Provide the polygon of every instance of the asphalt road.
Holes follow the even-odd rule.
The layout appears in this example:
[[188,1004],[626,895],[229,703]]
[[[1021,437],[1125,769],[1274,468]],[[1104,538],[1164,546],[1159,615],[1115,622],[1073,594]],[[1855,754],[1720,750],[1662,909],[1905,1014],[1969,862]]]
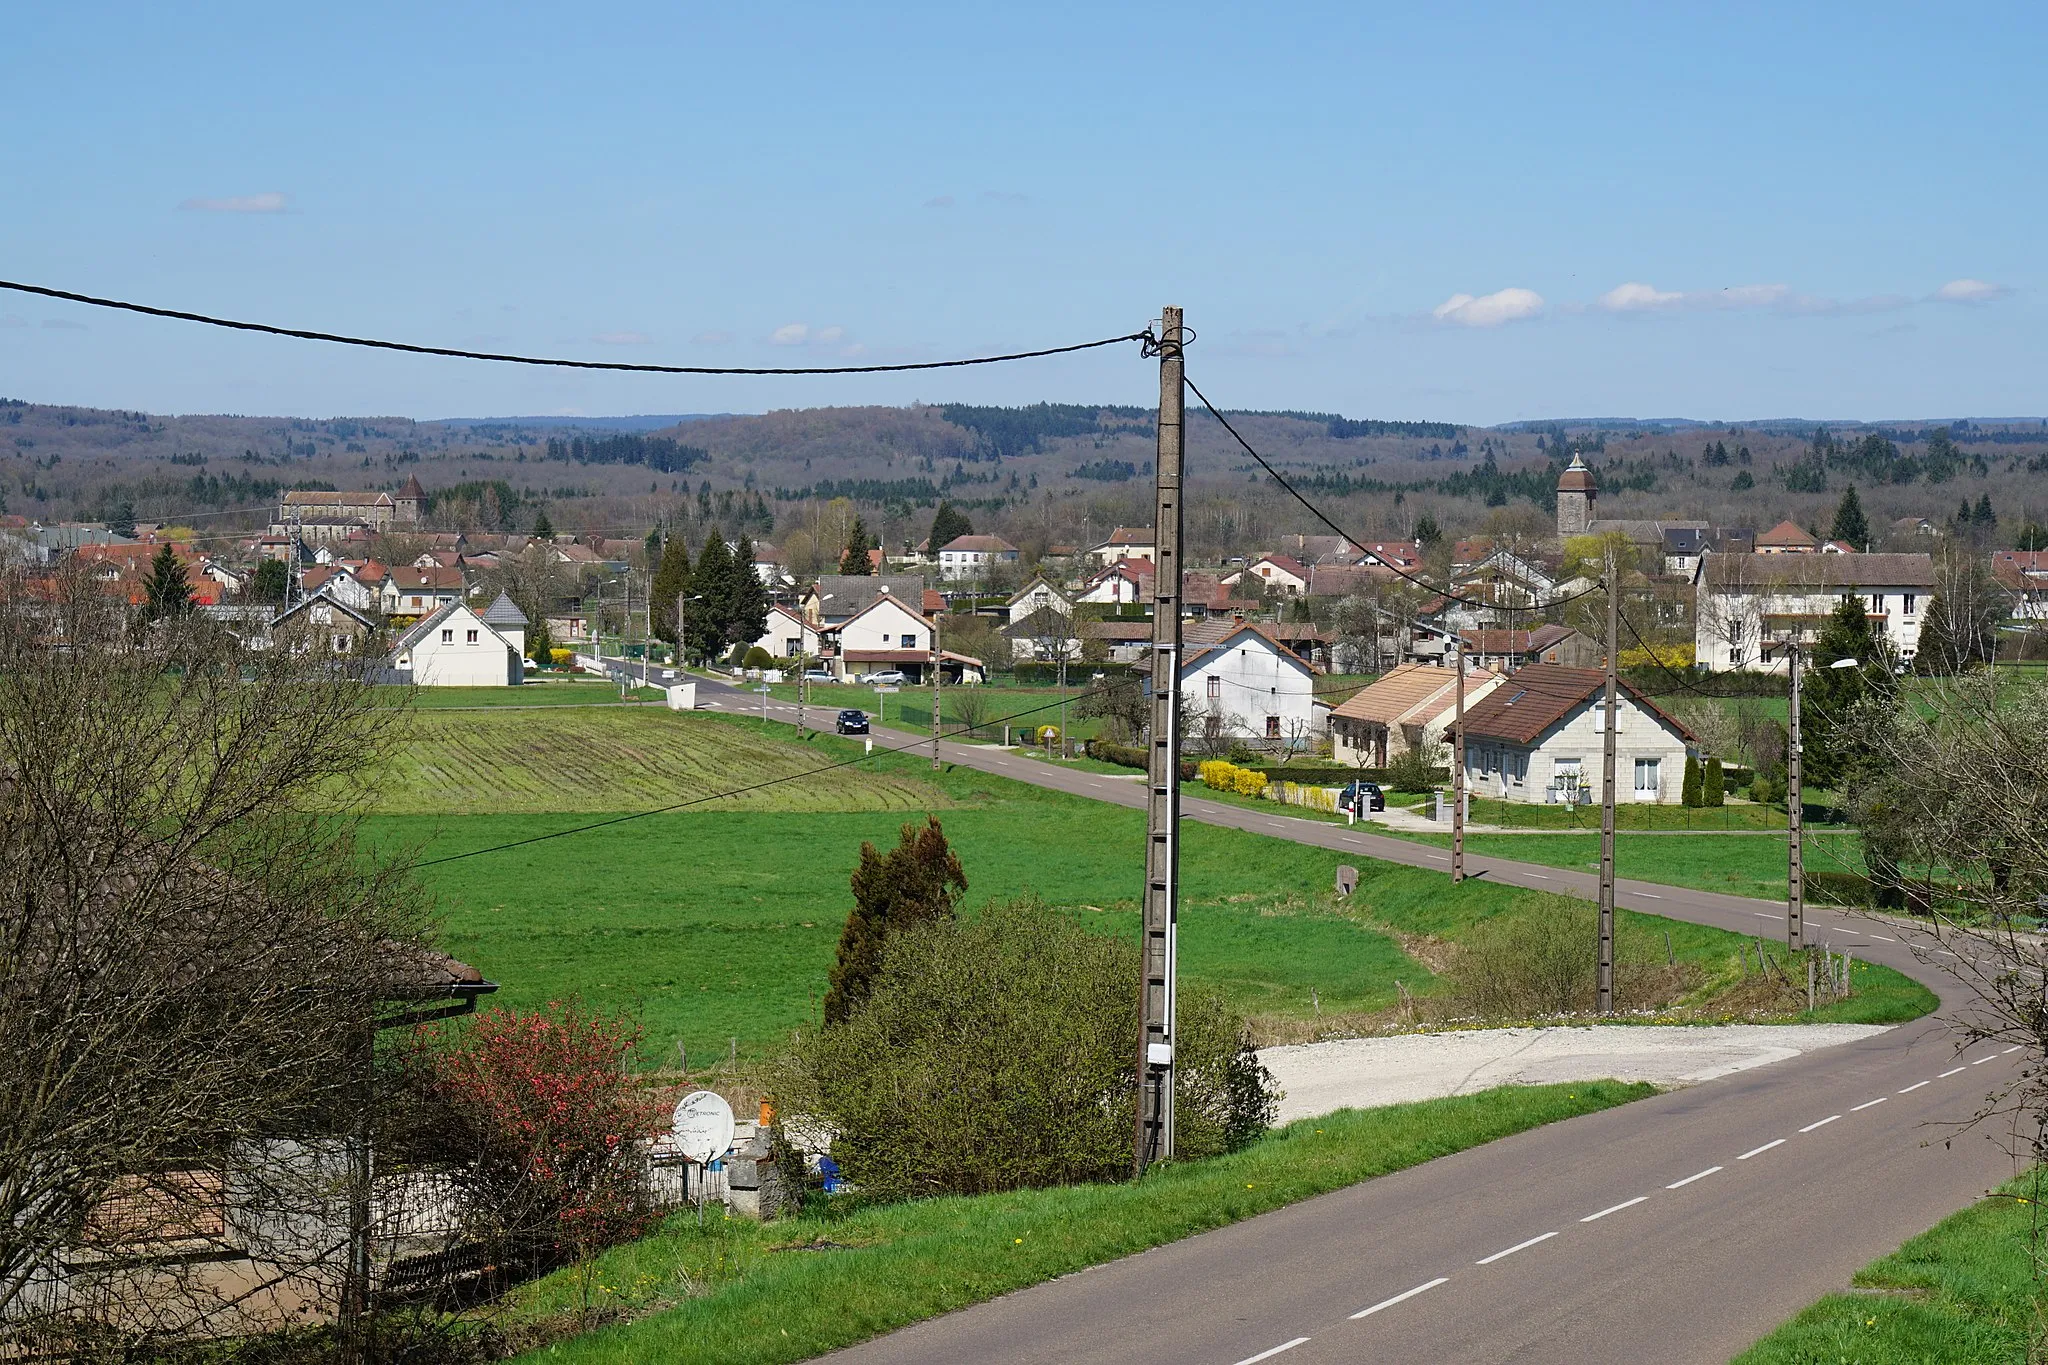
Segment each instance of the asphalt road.
[[[1723,1362],[1825,1291],[1846,1287],[1853,1270],[1975,1199],[2016,1169],[1996,1134],[1961,1128],[2023,1057],[1984,1047],[1957,1057],[1949,1028],[1932,1017],[1878,1036],[1502,1140],[914,1326],[831,1357],[849,1362],[1247,1362],[1284,1357],[1287,1365],[1342,1361]],[[1184,817],[1410,865],[1446,870],[1449,853],[1434,847],[1185,796]],[[1783,940],[1783,905],[1623,879],[1616,900],[1632,909]],[[1809,935],[1922,979],[1951,1005],[1968,998],[1963,982],[1917,957],[1886,923],[1810,912]],[[1064,769],[983,746],[942,743],[943,760],[1113,803],[1143,806],[1141,782]],[[1468,854],[1467,873],[1516,886],[1595,896],[1592,875]],[[760,714],[760,697],[700,682],[705,706]],[[930,740],[877,730],[877,746],[927,751]],[[770,701],[769,716],[794,720],[794,707]]]

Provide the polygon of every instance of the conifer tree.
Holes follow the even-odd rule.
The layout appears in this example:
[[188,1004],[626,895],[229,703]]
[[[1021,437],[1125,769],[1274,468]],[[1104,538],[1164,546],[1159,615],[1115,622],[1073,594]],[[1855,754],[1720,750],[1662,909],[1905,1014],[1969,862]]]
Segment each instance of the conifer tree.
[[949,846],[938,819],[928,816],[924,829],[908,822],[901,827],[898,847],[884,856],[870,843],[863,843],[851,883],[855,904],[844,927],[823,1008],[827,1026],[844,1022],[868,999],[881,968],[886,944],[892,935],[918,923],[954,918],[957,895],[968,887],[961,864]]
[[[1892,677],[1884,644],[1873,629],[1860,596],[1849,594],[1842,597],[1804,667],[1800,718],[1803,770],[1806,779],[1818,786],[1833,787],[1854,774],[1864,756],[1843,731],[1851,711],[1874,690],[1889,690]],[[1855,659],[1858,667],[1838,669],[1830,666],[1842,659]]]
[[1870,530],[1867,518],[1862,508],[1856,487],[1852,484],[1846,490],[1835,511],[1828,538],[1846,543],[1856,550],[1864,550],[1870,542]]
[[1696,808],[1702,805],[1702,766],[1699,759],[1689,751],[1686,756],[1682,783],[1681,802],[1684,807]]
[[192,589],[184,565],[177,556],[171,544],[165,543],[153,558],[144,582],[148,614],[153,621],[184,615],[193,609]]
[[733,584],[733,566],[731,554],[720,532],[714,527],[704,545],[690,579],[694,612],[688,619],[689,628],[685,644],[701,658],[710,659],[722,653],[726,644]]
[[943,547],[961,536],[974,534],[970,520],[949,502],[942,501],[934,518],[928,543],[930,554],[935,558]]
[[1709,755],[1702,760],[1703,773],[1702,780],[1701,805],[1708,808],[1717,808],[1725,806],[1725,775],[1721,761],[1717,756]]
[[766,590],[754,568],[755,553],[751,539],[743,533],[733,554],[733,568],[727,610],[726,637],[734,646],[751,646],[767,631],[768,600]]
[[[686,543],[680,535],[672,534],[665,539],[651,587],[651,607],[654,635],[672,645],[678,641],[677,599],[691,591],[691,567]],[[696,614],[691,613],[683,619],[686,627]]]
[[544,507],[537,514],[532,534],[534,539],[544,541],[552,541],[556,533]]
[[874,568],[869,558],[869,551],[874,548],[862,519],[856,514],[840,564],[839,571],[842,575],[855,576],[873,575]]

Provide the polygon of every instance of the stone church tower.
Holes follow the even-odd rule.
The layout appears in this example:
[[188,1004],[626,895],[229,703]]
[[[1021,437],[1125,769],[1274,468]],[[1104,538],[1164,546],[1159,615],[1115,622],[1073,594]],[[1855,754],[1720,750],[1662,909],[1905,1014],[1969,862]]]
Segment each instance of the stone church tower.
[[1557,488],[1557,531],[1560,538],[1586,534],[1594,518],[1594,507],[1597,496],[1597,483],[1593,471],[1584,463],[1580,454],[1575,451],[1570,463],[1560,477]]

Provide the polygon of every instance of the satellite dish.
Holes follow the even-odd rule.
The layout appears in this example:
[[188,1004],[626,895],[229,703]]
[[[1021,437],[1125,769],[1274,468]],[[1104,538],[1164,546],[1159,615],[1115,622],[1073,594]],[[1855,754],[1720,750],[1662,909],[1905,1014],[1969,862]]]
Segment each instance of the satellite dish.
[[726,1101],[712,1091],[697,1091],[685,1096],[674,1108],[672,1124],[677,1147],[685,1157],[701,1165],[722,1156],[731,1148],[735,1133],[734,1114]]

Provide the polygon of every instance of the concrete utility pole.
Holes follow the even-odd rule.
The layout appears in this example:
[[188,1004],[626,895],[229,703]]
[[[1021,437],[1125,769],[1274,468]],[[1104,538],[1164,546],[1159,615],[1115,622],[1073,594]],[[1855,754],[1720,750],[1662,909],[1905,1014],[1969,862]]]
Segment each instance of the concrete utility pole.
[[1610,544],[1605,557],[1607,600],[1603,752],[1602,828],[1598,912],[1597,1004],[1600,1015],[1613,1013],[1614,916],[1615,892],[1616,747],[1619,596],[1616,557]]
[[1151,1161],[1172,1158],[1174,1147],[1174,1060],[1177,951],[1177,906],[1180,808],[1179,729],[1181,711],[1178,676],[1182,642],[1181,601],[1182,472],[1184,425],[1183,310],[1164,307],[1156,349],[1161,365],[1155,472],[1155,574],[1148,774],[1146,873],[1141,932],[1141,1033],[1137,1063],[1140,1082],[1134,1148],[1133,1175],[1141,1175]]
[[1789,653],[1790,688],[1787,769],[1788,782],[1787,799],[1789,846],[1786,939],[1788,951],[1797,952],[1803,950],[1803,818],[1801,708],[1801,654],[1796,624],[1793,629]]
[[934,613],[931,640],[932,698],[932,747],[931,765],[934,772],[940,769],[940,742],[942,727],[941,696],[942,675],[941,626],[942,609]]
[[1452,757],[1453,790],[1451,879],[1455,885],[1464,881],[1463,853],[1464,849],[1466,791],[1465,784],[1465,661],[1461,630],[1454,633],[1455,678],[1455,726]]
[[676,648],[677,662],[679,670],[687,668],[684,646],[686,605],[690,596],[680,592],[676,599],[676,631],[677,637]]

